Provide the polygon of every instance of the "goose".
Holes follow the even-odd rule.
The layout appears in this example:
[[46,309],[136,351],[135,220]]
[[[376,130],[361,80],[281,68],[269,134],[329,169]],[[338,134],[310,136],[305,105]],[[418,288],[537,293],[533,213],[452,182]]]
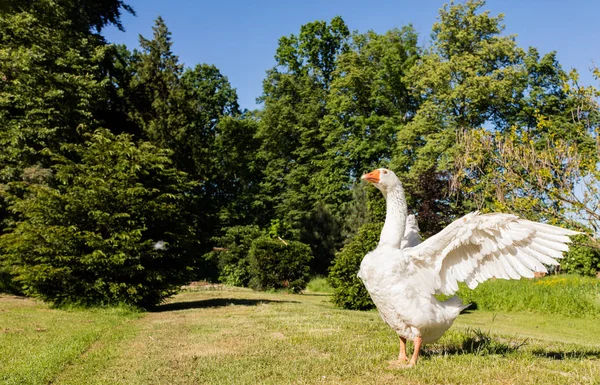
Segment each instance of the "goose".
[[[363,258],[358,274],[370,295],[381,317],[399,336],[400,348],[397,363],[411,367],[416,364],[422,344],[435,342],[446,332],[463,309],[467,308],[458,297],[454,296],[445,301],[439,301],[433,294],[454,295],[458,289],[458,282],[464,282],[471,289],[491,278],[507,279],[534,278],[534,272],[546,272],[545,265],[558,265],[557,259],[562,258],[562,252],[568,250],[569,236],[579,232],[522,219],[514,215],[501,213],[485,214],[472,212],[456,220],[436,235],[420,242],[415,218],[407,219],[407,207],[403,187],[395,173],[388,169],[380,168],[362,176],[363,180],[371,183],[382,192],[386,200],[386,216],[377,247]],[[406,340],[413,340],[414,352],[409,362],[406,352]]]

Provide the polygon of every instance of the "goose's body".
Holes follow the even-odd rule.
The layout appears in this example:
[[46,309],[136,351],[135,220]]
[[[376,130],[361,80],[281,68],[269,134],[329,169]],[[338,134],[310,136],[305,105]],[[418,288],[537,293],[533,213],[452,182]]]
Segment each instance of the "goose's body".
[[406,361],[405,340],[414,340],[415,350],[409,366],[416,364],[421,343],[435,342],[446,332],[465,305],[456,296],[442,302],[433,297],[438,293],[453,295],[458,289],[458,282],[465,282],[471,288],[492,277],[508,279],[531,278],[534,272],[547,271],[543,264],[557,264],[556,259],[562,258],[562,252],[568,250],[569,236],[577,232],[526,220],[507,214],[487,214],[471,213],[455,221],[439,233],[420,243],[415,217],[407,218],[407,209],[402,186],[395,174],[389,170],[378,169],[362,177],[381,190],[386,199],[386,219],[377,248],[365,256],[358,273],[384,321],[397,333],[400,339],[399,361]]
[[444,302],[438,301],[431,293],[430,281],[427,272],[417,272],[408,277],[405,270],[411,268],[408,258],[401,250],[383,246],[376,249],[366,255],[362,262],[358,276],[362,279],[368,291],[382,318],[398,335],[410,340],[421,337],[423,343],[436,342],[450,327],[454,320],[465,306],[456,297]]

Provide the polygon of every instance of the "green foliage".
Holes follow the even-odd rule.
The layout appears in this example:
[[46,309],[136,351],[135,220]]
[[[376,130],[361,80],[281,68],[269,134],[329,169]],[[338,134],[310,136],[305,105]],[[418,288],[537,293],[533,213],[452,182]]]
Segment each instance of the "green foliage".
[[21,283],[26,294],[59,304],[76,303],[91,305],[125,303],[137,306],[147,307],[158,304],[189,279],[194,258],[194,240],[185,220],[185,204],[192,187],[183,174],[172,168],[167,152],[145,142],[134,143],[128,135],[123,134],[116,136],[105,130],[97,130],[84,145],[70,145],[68,151],[78,162],[57,156],[53,170],[55,179],[51,185],[25,182],[11,184],[10,209],[19,215],[20,220],[11,227],[9,232],[0,237],[0,245],[17,281]]
[[362,310],[372,309],[374,306],[371,299],[362,281],[357,276],[362,260],[366,254],[376,248],[382,227],[382,223],[369,223],[362,226],[359,230],[357,234],[341,251],[337,253],[330,271],[328,279],[330,284],[334,290],[332,300],[336,306],[347,309]]
[[63,0],[59,1],[43,0],[32,1],[12,0],[4,0],[0,7],[0,11],[4,11],[8,13],[19,12],[26,12],[51,15],[51,17],[55,17],[60,16],[62,20],[66,20],[74,30],[86,32],[92,29],[99,31],[107,25],[114,25],[123,30],[120,18],[122,10],[134,14],[133,9],[121,0]]
[[170,149],[176,169],[186,172],[198,185],[193,194],[193,224],[202,244],[208,247],[211,237],[221,232],[221,228],[254,223],[253,215],[260,219],[259,206],[254,204],[260,178],[256,168],[255,154],[260,144],[254,137],[258,125],[252,117],[240,115],[236,91],[214,65],[200,64],[186,70],[172,50],[171,34],[163,19],[159,17],[155,23],[151,40],[140,36],[140,51],[122,52],[124,64],[122,80],[123,97],[129,118],[139,127],[140,135],[159,147]]
[[129,60],[129,70],[133,75],[127,84],[123,84],[124,96],[128,101],[130,118],[140,127],[145,138],[160,147],[175,150],[182,139],[188,121],[185,115],[185,94],[180,82],[180,78],[183,72],[183,65],[179,63],[178,58],[171,50],[172,43],[171,34],[162,18],[158,16],[153,27],[153,39],[147,39],[140,35],[140,51],[135,50]]
[[484,0],[470,0],[463,3],[451,3],[440,9],[438,21],[433,27],[431,48],[424,52],[418,64],[412,67],[407,80],[412,86],[417,98],[422,101],[414,118],[397,136],[397,146],[392,163],[393,168],[398,170],[408,192],[410,205],[419,209],[420,225],[424,234],[431,235],[438,232],[455,217],[473,209],[471,201],[462,197],[459,190],[454,196],[450,194],[448,181],[452,176],[454,158],[463,151],[457,143],[457,135],[479,128],[487,122],[496,122],[515,112],[508,112],[523,88],[523,73],[521,61],[524,54],[512,36],[501,36],[503,14],[492,18],[488,12],[481,12]]
[[265,233],[257,226],[251,224],[247,226],[234,226],[225,229],[224,235],[213,238],[214,244],[221,249],[210,252],[204,257],[212,260],[216,260],[219,271],[219,281],[228,285],[237,286],[248,286],[251,276],[249,269],[250,265],[249,258],[249,252],[253,241]]
[[309,266],[310,262],[313,257],[309,246],[297,241],[284,241],[272,239],[266,236],[261,236],[253,241],[249,253],[249,270],[252,277],[250,281],[250,287],[258,290],[285,289],[297,293],[301,292],[306,286],[309,280]]
[[[48,147],[54,153],[60,152],[62,143],[81,142],[80,134],[82,130],[90,132],[98,126],[111,108],[108,95],[111,85],[105,74],[104,64],[110,62],[112,51],[100,35],[90,33],[88,29],[117,21],[121,1],[101,1],[96,9],[92,1],[42,1],[10,2],[8,11],[0,11],[0,128],[0,183],[18,180],[24,169],[39,164],[47,168],[51,161],[43,150]],[[77,24],[85,22],[87,18],[92,23],[76,29]],[[95,13],[101,12],[105,5],[109,5],[109,14]],[[71,11],[82,14],[72,16],[78,19],[70,19]]]
[[[348,47],[349,29],[340,17],[334,17],[330,22],[316,21],[301,26],[299,35],[281,37],[276,53],[277,66],[269,71],[263,83],[263,93],[261,100],[264,104],[256,137],[262,142],[256,155],[263,165],[263,175],[259,197],[261,204],[269,214],[270,218],[283,221],[283,228],[290,229],[289,233],[279,235],[309,244],[314,252],[313,268],[324,274],[335,250],[339,244],[341,227],[336,224],[338,218],[317,205],[323,196],[315,190],[311,180],[321,168],[316,160],[318,155],[325,152],[325,132],[320,122],[326,112],[326,96],[330,85],[335,76],[336,60]],[[312,219],[325,220],[318,223],[319,227],[315,228],[312,223]]]
[[479,285],[475,290],[470,290],[462,283],[457,294],[461,297],[464,303],[474,303],[477,309],[496,311],[509,311],[532,312],[547,314],[559,314],[570,317],[600,316],[600,280],[595,278],[583,277],[575,275],[552,275],[538,279],[504,280],[500,279],[487,281]]
[[212,210],[218,212],[218,224],[223,227],[236,225],[257,224],[263,226],[267,224],[267,215],[260,201],[256,199],[260,192],[260,183],[262,176],[261,163],[256,154],[261,142],[255,137],[258,127],[258,121],[248,114],[240,117],[222,116],[214,133],[213,156],[212,170],[210,174],[211,183],[215,188],[212,201]]
[[[16,275],[27,293],[56,301],[157,303],[193,270],[196,278],[218,279],[229,284],[270,288],[287,286],[295,292],[305,284],[305,263],[313,274],[325,274],[338,251],[329,279],[336,290],[334,301],[341,307],[366,308],[373,306],[356,274],[362,257],[376,245],[377,225],[362,225],[383,220],[386,205],[379,192],[358,182],[361,173],[383,165],[395,169],[405,185],[409,207],[417,211],[424,236],[430,236],[466,210],[509,211],[531,219],[578,228],[597,228],[600,171],[597,141],[600,124],[599,90],[579,85],[577,71],[564,72],[554,51],[542,56],[534,47],[526,52],[517,46],[514,36],[503,35],[502,15],[490,16],[481,0],[446,4],[440,11],[427,49],[420,49],[415,29],[409,26],[384,32],[352,33],[341,17],[302,24],[298,33],[282,37],[275,53],[276,64],[263,79],[262,111],[240,111],[235,90],[215,65],[199,64],[185,68],[172,50],[171,34],[162,18],[157,18],[151,38],[141,37],[138,51],[108,45],[99,32],[110,23],[121,29],[120,14],[133,11],[122,0],[50,0],[28,1],[6,0],[0,4],[0,231],[0,290],[18,290],[11,278]],[[595,250],[575,245],[563,265],[564,270],[593,276],[599,267],[600,257]],[[299,278],[289,279],[287,267],[268,259],[275,255],[298,267]],[[168,245],[163,251],[150,246],[160,239]],[[213,246],[227,248],[195,259]],[[599,250],[598,240],[590,237],[584,242]],[[266,229],[272,240],[265,239],[260,228]],[[220,272],[206,268],[211,261]],[[291,241],[287,248],[277,237]],[[308,245],[310,253],[294,241]]]
[[6,293],[16,295],[23,295],[22,289],[19,284],[15,281],[10,268],[0,265],[0,293]]
[[409,91],[406,75],[418,59],[417,36],[412,27],[405,27],[400,30],[394,28],[381,36],[371,31],[364,34],[353,34],[350,49],[343,52],[338,58],[336,71],[327,96],[327,113],[322,120],[322,131],[325,136],[326,152],[317,158],[322,169],[312,180],[315,190],[323,196],[322,200],[331,205],[338,211],[343,203],[349,200],[351,183],[364,172],[386,165],[393,156],[395,138],[397,134],[415,113],[418,102]]
[[561,262],[561,267],[562,271],[572,274],[577,274],[595,277],[600,271],[600,249],[590,247],[583,244],[576,243],[578,242],[584,241],[584,236],[579,235],[574,238],[574,244],[570,245],[569,250],[565,255],[563,260]]

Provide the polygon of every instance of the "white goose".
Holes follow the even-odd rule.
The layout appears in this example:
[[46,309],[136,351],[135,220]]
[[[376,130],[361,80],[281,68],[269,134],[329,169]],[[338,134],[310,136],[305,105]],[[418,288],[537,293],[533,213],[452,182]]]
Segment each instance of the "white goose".
[[400,339],[400,349],[398,360],[402,363],[409,361],[406,352],[406,340],[414,341],[414,351],[408,366],[416,365],[421,345],[437,341],[449,328],[460,312],[466,307],[457,296],[443,302],[437,300],[433,295],[438,293],[450,295],[458,291],[458,282],[464,282],[472,289],[489,278],[516,279],[523,277],[532,278],[535,272],[546,272],[544,265],[558,265],[556,259],[562,258],[562,252],[568,250],[569,235],[578,234],[574,231],[521,219],[514,215],[497,213],[483,215],[476,212],[470,213],[452,223],[439,233],[420,243],[416,221],[407,228],[407,207],[402,185],[392,170],[378,169],[361,176],[380,190],[386,199],[386,217],[377,248],[365,256],[358,273],[384,321],[397,333]]

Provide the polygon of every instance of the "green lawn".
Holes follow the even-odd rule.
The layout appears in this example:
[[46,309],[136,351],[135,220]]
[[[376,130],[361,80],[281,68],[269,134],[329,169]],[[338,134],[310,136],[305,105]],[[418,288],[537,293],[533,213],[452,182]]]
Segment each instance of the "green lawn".
[[[594,318],[570,318],[553,315],[475,311],[461,315],[450,331],[436,344],[428,345],[417,367],[408,370],[392,366],[388,362],[397,356],[397,339],[376,313],[339,310],[330,305],[327,295],[317,293],[298,295],[259,293],[241,289],[216,288],[182,292],[156,312],[137,313],[121,309],[93,310],[56,310],[36,301],[0,295],[0,384],[365,384],[532,384],[600,384],[600,322]],[[483,342],[472,339],[480,331],[484,331]],[[485,340],[487,332],[492,340]]]

